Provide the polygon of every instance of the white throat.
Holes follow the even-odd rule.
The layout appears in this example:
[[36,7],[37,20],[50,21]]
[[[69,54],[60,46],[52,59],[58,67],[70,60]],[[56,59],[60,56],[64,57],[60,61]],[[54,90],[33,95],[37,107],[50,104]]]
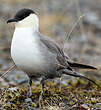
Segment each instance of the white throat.
[[32,27],[34,30],[35,32],[35,30],[38,31],[39,25],[39,20],[36,14],[30,14],[29,16],[24,19],[20,21],[15,24],[15,28],[27,28]]

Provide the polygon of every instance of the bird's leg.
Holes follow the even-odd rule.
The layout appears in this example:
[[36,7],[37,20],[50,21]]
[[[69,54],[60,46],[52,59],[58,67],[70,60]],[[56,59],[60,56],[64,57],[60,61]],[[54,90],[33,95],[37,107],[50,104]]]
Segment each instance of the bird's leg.
[[59,80],[59,90],[61,93],[61,85],[62,77],[60,77]]
[[40,99],[43,99],[44,89],[44,84],[45,78],[42,78],[41,83],[41,94]]
[[43,98],[44,90],[44,83],[45,77],[42,78],[40,84],[41,82],[41,94],[39,98],[39,108],[43,108],[41,107],[43,104],[43,100],[44,96]]
[[30,98],[32,95],[32,81],[33,80],[29,79],[30,91]]

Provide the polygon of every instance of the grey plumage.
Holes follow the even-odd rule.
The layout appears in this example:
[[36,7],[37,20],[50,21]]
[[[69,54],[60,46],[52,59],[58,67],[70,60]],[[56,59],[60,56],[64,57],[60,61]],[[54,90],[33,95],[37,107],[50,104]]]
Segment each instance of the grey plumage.
[[[49,60],[49,66],[47,63],[48,67],[49,67],[47,73],[49,74],[46,74],[45,79],[59,77],[63,76],[61,75],[64,74],[76,77],[80,77],[85,79],[97,85],[98,86],[95,82],[88,78],[87,78],[84,76],[74,71],[73,67],[84,69],[92,69],[97,70],[97,68],[93,66],[89,65],[82,64],[73,62],[63,51],[59,45],[51,39],[42,35],[43,34],[38,33],[39,35],[37,36],[40,36],[40,40],[39,38],[41,46],[40,50],[41,49],[45,49],[46,47],[46,54],[44,50],[44,52],[43,55],[44,53],[46,57],[47,58],[49,58],[46,60]],[[52,57],[46,56],[50,54],[48,54],[49,52]],[[44,47],[42,46],[43,44],[44,46]],[[53,62],[50,61],[53,60]],[[53,58],[54,55],[54,60]]]

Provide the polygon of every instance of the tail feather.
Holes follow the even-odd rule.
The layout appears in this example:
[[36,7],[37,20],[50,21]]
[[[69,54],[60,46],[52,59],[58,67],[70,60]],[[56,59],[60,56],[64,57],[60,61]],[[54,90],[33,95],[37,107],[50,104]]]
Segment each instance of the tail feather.
[[80,74],[74,71],[69,71],[66,69],[62,71],[62,73],[68,75],[76,77],[79,77],[87,80],[91,82],[97,86],[100,87],[96,82]]
[[82,64],[73,62],[68,62],[68,64],[72,67],[74,67],[84,69],[93,69],[97,70],[97,68],[93,66],[89,65]]

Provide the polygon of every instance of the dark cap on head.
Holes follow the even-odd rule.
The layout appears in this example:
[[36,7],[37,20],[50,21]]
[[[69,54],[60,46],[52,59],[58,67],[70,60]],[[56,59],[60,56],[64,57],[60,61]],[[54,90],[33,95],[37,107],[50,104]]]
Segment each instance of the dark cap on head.
[[24,8],[24,9],[19,10],[16,14],[13,19],[10,19],[6,22],[8,23],[13,22],[17,22],[24,19],[25,18],[29,16],[29,15],[34,13],[35,14],[36,14],[33,10]]

